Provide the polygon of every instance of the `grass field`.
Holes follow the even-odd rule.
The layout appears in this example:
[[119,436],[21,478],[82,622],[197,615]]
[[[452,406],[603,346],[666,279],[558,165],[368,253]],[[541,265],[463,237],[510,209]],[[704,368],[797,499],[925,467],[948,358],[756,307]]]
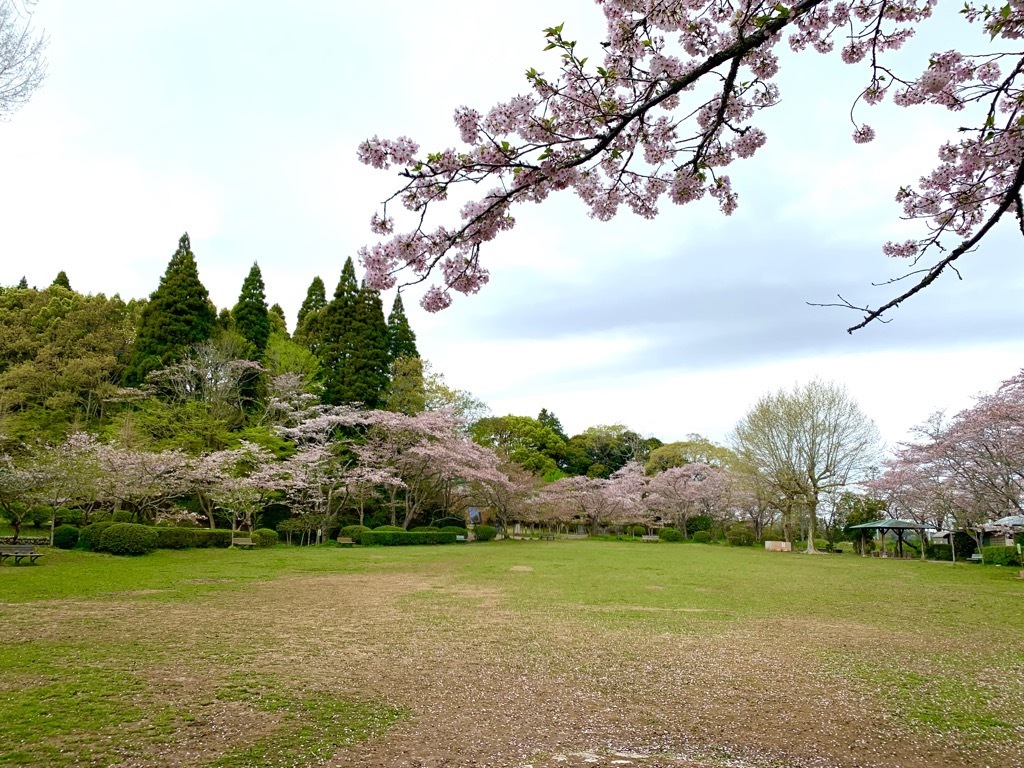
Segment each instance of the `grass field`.
[[1024,761],[1024,582],[1004,567],[781,554],[718,546],[559,541],[476,544],[460,547],[161,551],[138,559],[51,550],[36,566],[0,567],[0,766],[492,766],[507,768],[589,765],[684,766],[1020,766]]

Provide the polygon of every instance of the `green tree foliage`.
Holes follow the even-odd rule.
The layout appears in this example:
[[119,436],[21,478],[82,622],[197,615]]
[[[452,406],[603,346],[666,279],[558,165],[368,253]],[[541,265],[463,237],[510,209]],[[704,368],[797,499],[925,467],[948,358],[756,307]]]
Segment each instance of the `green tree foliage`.
[[350,257],[346,262],[333,299],[325,311],[320,355],[324,371],[324,399],[329,405],[359,402],[371,409],[383,400],[387,387],[387,327],[378,293],[365,287],[361,289],[357,286],[353,263]]
[[276,333],[288,337],[287,324],[285,313],[283,309],[279,303],[274,303],[269,309],[270,331],[271,335]]
[[566,441],[539,420],[524,416],[481,417],[470,429],[470,435],[475,442],[492,449],[523,468],[541,475],[551,475],[558,470],[558,462],[565,453]]
[[252,345],[255,359],[261,358],[266,347],[270,334],[271,324],[265,294],[265,285],[258,264],[254,263],[243,283],[238,301],[232,310],[232,316],[236,331]]
[[620,424],[592,426],[582,433],[569,438],[561,468],[568,474],[607,478],[631,460],[642,460],[638,457],[645,453],[647,442],[639,434]]
[[129,369],[126,374],[126,382],[133,384],[141,383],[149,372],[178,362],[190,346],[209,339],[214,329],[217,314],[199,277],[195,258],[191,250],[188,233],[180,237],[178,249],[172,257],[158,287],[151,295],[148,303],[143,311]]
[[104,295],[86,296],[58,286],[41,291],[11,288],[0,289],[0,429],[11,441],[33,441],[58,442],[74,426],[90,428],[103,418],[126,365],[139,305],[127,305],[117,297],[108,300]]
[[679,467],[687,464],[700,463],[722,469],[734,465],[737,457],[729,448],[719,445],[698,434],[690,434],[687,440],[665,444],[655,448],[650,452],[644,469],[648,475],[656,474],[672,467]]
[[321,365],[319,359],[307,348],[279,332],[273,332],[270,337],[264,355],[263,363],[269,376],[274,377],[290,374],[296,374],[301,378],[305,391],[310,392],[319,391],[319,383],[321,375]]
[[26,290],[29,288],[26,277],[23,275],[16,287],[22,290]]
[[51,287],[59,286],[67,290],[72,290],[69,279],[64,270],[59,271],[59,272],[51,285]]
[[391,311],[387,319],[387,354],[389,363],[401,357],[410,358],[418,358],[419,354],[416,344],[416,337],[409,324],[400,294],[396,294]]
[[443,374],[431,370],[429,362],[425,361],[423,365],[424,369],[424,383],[425,407],[427,411],[437,411],[446,410],[453,414],[460,422],[469,427],[479,419],[490,415],[489,406],[470,392],[449,386]]
[[549,412],[546,408],[542,408],[537,418],[538,421],[549,428],[566,442],[568,442],[569,438],[564,429],[562,424],[558,418],[553,412]]
[[421,357],[399,357],[392,362],[390,367],[391,375],[383,406],[386,410],[403,413],[411,416],[423,412],[426,408],[426,399],[424,369],[424,365]]
[[323,327],[327,307],[326,290],[323,280],[318,276],[313,279],[309,287],[305,298],[299,310],[294,338],[297,342],[305,346],[315,354],[319,354],[320,347],[323,335]]

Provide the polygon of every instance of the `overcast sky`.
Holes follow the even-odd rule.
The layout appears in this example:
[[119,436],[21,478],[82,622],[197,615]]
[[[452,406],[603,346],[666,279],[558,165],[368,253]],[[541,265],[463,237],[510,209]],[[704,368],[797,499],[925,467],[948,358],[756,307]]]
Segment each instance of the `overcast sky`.
[[[596,222],[568,195],[517,212],[518,228],[484,251],[492,285],[436,316],[418,310],[419,288],[410,289],[405,302],[424,357],[454,385],[476,393],[498,414],[555,411],[571,434],[598,423],[621,423],[668,441],[695,431],[720,441],[762,393],[819,376],[845,383],[892,444],[935,409],[958,410],[1024,366],[1021,242],[1008,223],[952,274],[893,314],[892,321],[847,336],[854,312],[807,306],[843,297],[877,306],[894,292],[871,284],[900,274],[900,265],[880,255],[883,241],[915,234],[900,218],[894,192],[932,168],[937,147],[963,120],[936,109],[869,108],[857,114],[880,134],[872,145],[854,145],[848,109],[861,84],[862,72],[814,53],[784,58],[781,105],[763,116],[769,142],[754,159],[730,167],[741,209],[726,219],[709,200],[679,209],[667,202],[654,223],[624,213],[608,224]],[[512,6],[467,0],[377,0],[373,3],[39,0],[35,21],[49,36],[49,78],[30,104],[0,128],[1,198],[4,235],[0,283],[45,286],[64,268],[76,290],[142,298],[154,290],[182,232],[189,231],[202,278],[217,306],[232,306],[253,260],[261,264],[269,302],[283,305],[291,323],[314,275],[333,290],[345,258],[372,240],[368,218],[396,185],[395,176],[358,165],[354,149],[364,137],[410,135],[430,150],[450,146],[459,138],[450,116],[459,104],[485,109],[526,89],[526,68],[555,72],[540,30],[560,22],[597,59],[603,18],[592,0],[521,0]],[[905,52],[917,74],[931,52],[985,41],[976,30],[940,17]]]

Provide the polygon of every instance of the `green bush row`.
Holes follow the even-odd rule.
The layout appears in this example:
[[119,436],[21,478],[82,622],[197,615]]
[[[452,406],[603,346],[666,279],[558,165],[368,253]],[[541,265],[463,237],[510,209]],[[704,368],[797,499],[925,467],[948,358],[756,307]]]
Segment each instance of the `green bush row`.
[[661,528],[656,532],[661,541],[672,542],[679,542],[683,540],[682,532],[675,528],[666,526]]
[[1021,566],[1021,558],[1014,546],[986,546],[982,548],[983,562],[988,565]]
[[927,544],[925,551],[926,558],[930,560],[949,561],[953,560],[952,553],[952,549],[951,545],[945,544]]
[[474,536],[477,541],[491,541],[497,536],[497,530],[495,527],[488,525],[476,525],[474,528]]
[[361,544],[371,546],[392,546],[450,544],[455,543],[456,533],[437,531],[414,532],[402,530],[395,531],[389,530],[383,531],[378,529],[370,531],[364,531],[361,536]]

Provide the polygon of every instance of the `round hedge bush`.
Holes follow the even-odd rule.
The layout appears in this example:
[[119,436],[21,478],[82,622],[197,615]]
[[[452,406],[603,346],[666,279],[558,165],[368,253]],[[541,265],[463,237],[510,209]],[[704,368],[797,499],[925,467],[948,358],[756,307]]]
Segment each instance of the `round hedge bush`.
[[253,531],[252,538],[258,547],[269,547],[274,546],[278,543],[279,537],[277,531],[267,528],[260,528]]
[[697,530],[692,536],[693,541],[700,543],[711,543],[712,539],[712,536],[710,532],[705,530]]
[[354,544],[361,544],[362,533],[371,529],[362,525],[355,524],[346,526],[340,529],[339,536],[343,537],[351,538]]
[[86,526],[79,531],[79,537],[77,546],[82,549],[93,551],[98,549],[99,544],[102,533],[113,524],[111,521],[100,521]]
[[495,527],[487,525],[477,525],[474,529],[474,534],[477,541],[489,541],[494,539],[497,534],[497,530]]
[[670,527],[664,527],[658,530],[657,535],[661,541],[674,542],[678,542],[683,540],[682,533],[677,529]]
[[110,519],[115,523],[129,523],[134,521],[134,514],[128,510],[116,510]]
[[726,533],[726,538],[732,546],[752,546],[755,542],[755,535],[752,529],[748,526],[742,523],[731,524]]
[[386,525],[381,525],[372,530],[386,532],[403,532],[406,530],[400,526]]
[[181,527],[157,527],[153,529],[157,535],[157,548],[164,549],[185,549],[198,546],[199,538],[198,529]]
[[75,547],[79,539],[79,532],[78,528],[72,525],[60,525],[55,528],[53,534],[53,543],[55,547],[67,550]]
[[440,529],[441,532],[454,533],[457,535],[466,536],[469,531],[464,527],[452,525],[450,526],[446,526]]
[[97,550],[119,555],[140,555],[155,551],[157,543],[157,532],[144,525],[129,523],[113,523],[102,532]]

